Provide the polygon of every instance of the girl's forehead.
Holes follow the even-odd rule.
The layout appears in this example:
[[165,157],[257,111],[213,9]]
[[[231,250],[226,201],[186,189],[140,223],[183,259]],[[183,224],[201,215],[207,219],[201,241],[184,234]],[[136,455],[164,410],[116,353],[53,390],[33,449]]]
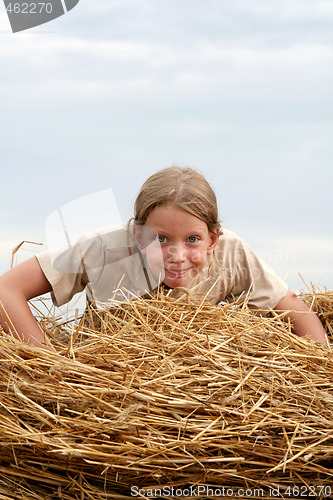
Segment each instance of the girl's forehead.
[[152,210],[147,218],[146,225],[153,227],[157,230],[166,229],[173,232],[181,230],[184,231],[208,231],[207,224],[199,218],[188,212],[184,209],[175,205],[165,204],[157,207]]

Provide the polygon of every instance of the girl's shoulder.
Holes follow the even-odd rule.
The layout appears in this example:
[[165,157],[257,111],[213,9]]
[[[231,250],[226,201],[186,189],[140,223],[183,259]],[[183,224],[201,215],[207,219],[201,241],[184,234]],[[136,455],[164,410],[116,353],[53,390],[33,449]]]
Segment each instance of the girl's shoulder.
[[224,246],[228,245],[233,246],[246,245],[245,241],[237,234],[229,229],[223,228],[223,230],[222,234],[219,239],[218,246],[222,248]]

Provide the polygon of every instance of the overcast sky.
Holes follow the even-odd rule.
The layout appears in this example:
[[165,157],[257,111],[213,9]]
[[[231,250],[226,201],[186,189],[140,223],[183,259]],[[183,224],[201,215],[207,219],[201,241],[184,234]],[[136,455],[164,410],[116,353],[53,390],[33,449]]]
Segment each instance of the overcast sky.
[[[238,233],[295,289],[304,287],[298,273],[307,281],[333,289],[332,178],[333,140],[332,93],[333,83],[333,1],[322,0],[81,0],[74,9],[62,17],[26,32],[12,34],[4,6],[0,6],[1,128],[0,143],[1,165],[1,212],[0,273],[9,268],[11,249],[23,240],[45,242],[44,223],[49,214],[66,203],[107,188],[113,190],[123,221],[131,217],[134,200],[142,182],[155,171],[173,164],[194,166],[204,174],[216,190],[223,224]],[[38,247],[26,245],[18,254],[19,261],[29,257]]]

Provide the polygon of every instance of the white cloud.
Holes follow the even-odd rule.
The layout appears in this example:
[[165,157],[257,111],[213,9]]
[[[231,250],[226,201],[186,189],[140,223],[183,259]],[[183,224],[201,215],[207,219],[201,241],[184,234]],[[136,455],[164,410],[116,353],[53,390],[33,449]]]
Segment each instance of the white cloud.
[[[1,82],[1,89],[9,97],[26,100],[29,94],[33,106],[36,99],[50,102],[49,97],[58,91],[60,100],[79,100],[117,102],[121,99],[128,100],[149,99],[186,100],[195,94],[204,95],[207,99],[209,92],[214,100],[229,101],[263,100],[272,97],[289,99],[292,94],[296,102],[303,99],[323,98],[331,92],[331,68],[333,64],[333,47],[303,44],[277,48],[225,46],[223,42],[194,42],[188,46],[176,47],[157,40],[153,44],[148,41],[123,40],[113,41],[89,40],[69,37],[63,38],[54,35],[40,43],[40,37],[27,37],[24,44],[18,39],[7,47],[2,63],[6,68],[6,80]],[[17,65],[25,79],[17,78]]]
[[308,236],[296,236],[272,238],[255,237],[251,242],[253,247],[260,258],[272,266],[275,271],[282,277],[285,277],[290,287],[294,289],[300,289],[312,283],[333,290],[333,237],[329,234],[326,236],[315,236],[312,234]]
[[28,243],[24,243],[15,253],[15,250],[22,241],[19,236],[11,240],[1,241],[0,244],[0,274],[10,269],[11,263],[13,258],[13,264],[15,265],[31,257],[37,253],[41,252],[45,247],[36,244],[37,242]]

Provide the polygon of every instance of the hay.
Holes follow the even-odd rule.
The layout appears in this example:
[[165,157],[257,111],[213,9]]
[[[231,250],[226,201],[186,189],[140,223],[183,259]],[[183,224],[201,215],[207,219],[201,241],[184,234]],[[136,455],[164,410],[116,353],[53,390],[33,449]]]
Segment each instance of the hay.
[[[171,299],[162,292],[151,300],[138,299],[121,308],[90,318],[90,325],[78,324],[58,326],[52,317],[42,319],[43,327],[57,349],[56,353],[29,347],[3,333],[0,342],[1,375],[0,380],[0,499],[118,499],[135,497],[161,498],[161,493],[177,487],[177,497],[211,498],[213,494],[198,494],[197,485],[250,489],[252,498],[268,498],[272,488],[279,488],[279,498],[293,498],[288,492],[289,487],[308,488],[316,484],[316,498],[323,498],[333,483],[333,353],[316,344],[292,335],[280,317],[262,317],[254,314],[243,304],[220,307]],[[328,331],[332,333],[333,292],[310,292],[303,297],[319,312]]]

